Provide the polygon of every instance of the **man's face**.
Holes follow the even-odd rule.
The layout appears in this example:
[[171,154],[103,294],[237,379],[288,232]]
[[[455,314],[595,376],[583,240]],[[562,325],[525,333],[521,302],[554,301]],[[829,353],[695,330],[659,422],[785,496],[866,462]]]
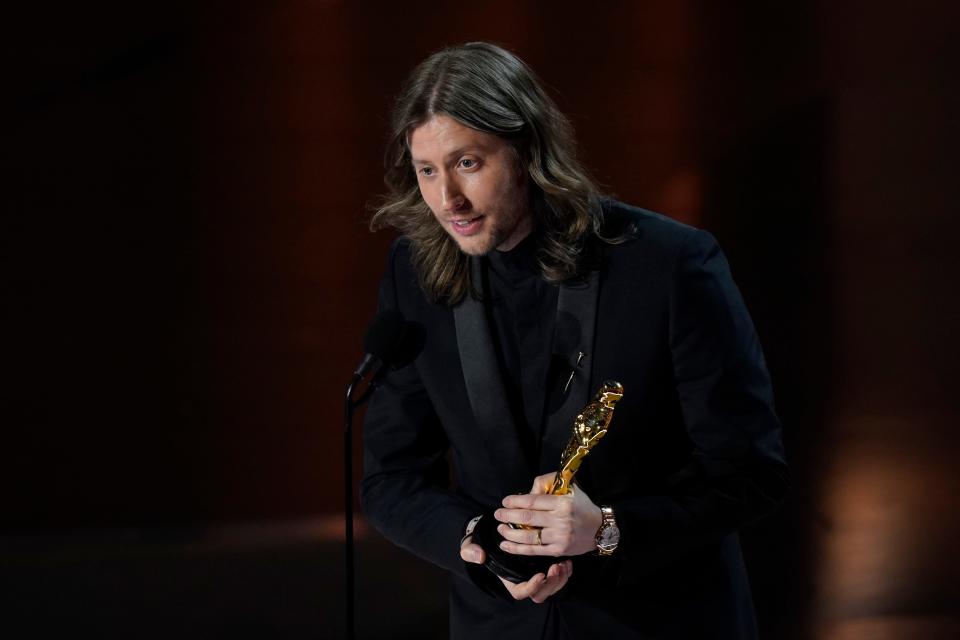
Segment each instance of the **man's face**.
[[409,147],[421,194],[439,223],[453,238],[464,253],[471,255],[483,255],[495,249],[505,251],[513,248],[530,233],[533,227],[533,217],[529,206],[526,175],[509,144],[498,136],[472,129],[445,115],[436,115],[413,131],[409,138]]

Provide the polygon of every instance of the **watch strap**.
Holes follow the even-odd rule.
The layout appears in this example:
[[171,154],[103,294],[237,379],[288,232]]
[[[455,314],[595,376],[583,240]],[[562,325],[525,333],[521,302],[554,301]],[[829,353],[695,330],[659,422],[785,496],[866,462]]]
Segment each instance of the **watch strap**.
[[614,543],[606,545],[602,543],[603,537],[606,531],[611,528],[615,529],[619,532],[614,512],[612,507],[607,505],[600,506],[602,517],[602,522],[596,534],[595,542],[598,554],[601,556],[610,556],[615,552],[619,544],[619,539]]

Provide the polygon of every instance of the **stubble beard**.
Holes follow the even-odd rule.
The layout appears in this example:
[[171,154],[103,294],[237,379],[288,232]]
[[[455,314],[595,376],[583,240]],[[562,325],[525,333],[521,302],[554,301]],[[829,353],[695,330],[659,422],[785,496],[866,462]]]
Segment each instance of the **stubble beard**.
[[451,223],[443,223],[444,230],[455,243],[461,253],[470,256],[481,257],[488,254],[502,244],[507,235],[500,226],[494,225],[484,213],[477,211],[475,215],[484,217],[484,225],[493,225],[489,230],[485,228],[477,235],[466,237],[458,236],[455,230],[446,226]]
[[[498,227],[494,226],[489,232],[482,232],[483,239],[477,238],[477,242],[471,242],[463,244],[457,243],[461,251],[467,255],[480,257],[489,254],[502,244],[504,239],[504,232]],[[472,240],[475,238],[467,238],[467,240]]]
[[[524,224],[524,216],[533,214],[519,211],[513,211],[508,219],[504,219],[501,215],[499,220],[493,221],[482,212],[476,212],[484,217],[484,223],[492,225],[488,232],[485,228],[481,235],[485,238],[482,243],[461,243],[465,240],[471,240],[477,236],[469,238],[458,238],[452,229],[445,230],[453,238],[461,252],[470,256],[482,256],[487,255],[501,246]],[[513,248],[523,240],[522,238],[515,243]],[[531,226],[524,238],[533,230]]]

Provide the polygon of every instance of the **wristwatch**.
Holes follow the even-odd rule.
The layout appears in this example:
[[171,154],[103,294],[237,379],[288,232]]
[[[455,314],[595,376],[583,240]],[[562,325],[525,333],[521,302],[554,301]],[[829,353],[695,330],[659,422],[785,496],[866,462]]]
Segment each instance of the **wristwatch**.
[[602,518],[602,522],[597,531],[595,540],[598,553],[602,556],[610,556],[615,552],[619,544],[620,538],[620,531],[617,525],[613,509],[611,506],[601,506]]

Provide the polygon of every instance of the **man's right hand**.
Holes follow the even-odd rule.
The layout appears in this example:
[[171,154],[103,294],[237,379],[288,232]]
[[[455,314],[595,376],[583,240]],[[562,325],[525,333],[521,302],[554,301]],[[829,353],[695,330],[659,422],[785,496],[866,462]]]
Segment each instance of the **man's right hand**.
[[[572,560],[568,560],[551,565],[546,574],[538,573],[528,581],[516,584],[502,578],[500,580],[514,599],[521,600],[528,598],[537,603],[542,603],[565,586],[572,573]],[[473,543],[472,536],[466,538],[461,546],[460,553],[462,560],[480,565],[485,562],[485,553],[482,547]]]

